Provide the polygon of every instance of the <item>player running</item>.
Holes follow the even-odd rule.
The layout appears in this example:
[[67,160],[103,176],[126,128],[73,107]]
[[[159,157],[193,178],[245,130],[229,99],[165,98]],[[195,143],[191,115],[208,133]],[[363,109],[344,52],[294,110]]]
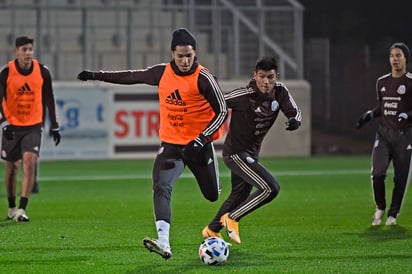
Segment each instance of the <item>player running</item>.
[[158,239],[154,239],[147,237],[143,239],[143,244],[149,251],[157,253],[167,260],[172,256],[170,245],[169,236],[171,221],[171,196],[173,187],[186,166],[192,171],[205,198],[211,201],[216,201],[220,193],[220,185],[218,177],[217,159],[212,141],[221,137],[222,131],[221,127],[227,118],[227,107],[221,90],[213,75],[204,67],[198,63],[196,55],[196,39],[186,28],[174,30],[171,45],[172,62],[160,64],[146,69],[109,72],[101,72],[82,71],[77,78],[81,80],[98,80],[112,83],[125,84],[146,84],[158,86],[160,110],[160,122],[159,135],[161,142],[153,167],[153,194],[155,221]]
[[[278,81],[278,67],[275,58],[265,57],[257,60],[253,78],[246,87],[241,87],[224,95],[228,106],[233,111],[230,120],[230,129],[224,143],[223,152],[223,160],[231,171],[231,193],[221,206],[213,220],[203,229],[202,234],[204,238],[215,236],[221,238],[220,230],[225,226],[228,236],[236,243],[241,244],[238,223],[241,219],[250,213],[273,200],[278,195],[280,188],[278,182],[266,168],[261,165],[258,158],[263,139],[277,118],[280,110],[288,118],[286,130],[292,131],[298,129],[301,123],[301,112],[284,84]],[[251,193],[253,186],[257,190]]]

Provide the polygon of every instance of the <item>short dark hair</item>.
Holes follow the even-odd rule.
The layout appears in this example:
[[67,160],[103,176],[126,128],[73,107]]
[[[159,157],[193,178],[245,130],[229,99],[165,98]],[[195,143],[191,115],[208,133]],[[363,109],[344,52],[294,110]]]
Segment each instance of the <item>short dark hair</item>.
[[20,36],[16,38],[15,43],[16,48],[20,47],[27,44],[32,44],[34,43],[34,39],[32,37],[25,35],[24,36]]
[[269,71],[270,70],[276,70],[274,71],[278,72],[278,67],[276,59],[273,57],[266,56],[257,60],[255,68],[255,72],[257,72],[259,70]]

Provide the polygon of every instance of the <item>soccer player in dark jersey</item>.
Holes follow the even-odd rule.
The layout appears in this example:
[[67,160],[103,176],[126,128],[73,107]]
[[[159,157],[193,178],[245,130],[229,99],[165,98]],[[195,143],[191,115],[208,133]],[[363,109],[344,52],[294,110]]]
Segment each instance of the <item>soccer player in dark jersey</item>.
[[152,173],[153,181],[153,193],[155,220],[158,239],[144,238],[143,244],[149,251],[157,253],[167,260],[172,256],[169,239],[169,235],[171,220],[171,200],[172,190],[177,180],[187,165],[194,175],[205,198],[211,201],[216,201],[220,195],[217,161],[212,141],[221,137],[223,124],[227,117],[227,107],[221,90],[213,75],[204,67],[199,64],[196,57],[196,39],[186,28],[174,30],[171,45],[172,62],[160,64],[146,69],[109,72],[100,72],[82,71],[77,78],[81,80],[98,80],[112,83],[125,84],[146,84],[158,86],[158,90],[160,109],[160,122],[159,135],[161,142],[154,164]]
[[[10,61],[0,70],[0,122],[2,129],[2,141],[1,158],[6,161],[5,184],[9,208],[7,218],[17,221],[30,221],[25,212],[34,184],[38,158],[41,145],[41,138],[44,124],[45,108],[48,109],[51,124],[50,133],[53,137],[56,147],[59,143],[61,138],[56,117],[55,103],[52,86],[52,80],[48,68],[33,58],[34,50],[34,39],[28,36],[20,36],[15,39],[15,51],[16,59]],[[17,172],[21,160],[23,172],[21,194],[19,206],[16,209],[16,196]]]
[[[231,192],[228,198],[224,201],[213,220],[203,230],[201,235],[205,238],[213,236],[222,238],[220,231],[224,226],[228,235],[235,243],[241,243],[238,226],[238,222],[244,217],[250,213],[273,200],[278,194],[280,189],[278,181],[274,177],[259,161],[259,153],[263,139],[274,123],[280,111],[287,117],[286,130],[292,131],[298,129],[301,123],[301,112],[285,85],[278,81],[278,66],[274,57],[263,57],[257,61],[253,77],[247,86],[239,88],[225,94],[227,104],[232,113],[229,132],[225,140],[223,150],[223,161],[231,171]],[[256,189],[253,193],[252,188]]]
[[389,50],[389,61],[391,68],[391,72],[378,78],[376,82],[377,104],[373,109],[369,110],[362,115],[356,125],[357,129],[361,128],[364,124],[380,116],[378,128],[372,152],[372,184],[374,200],[376,206],[376,210],[372,218],[372,225],[375,226],[380,224],[387,208],[385,196],[385,180],[390,162],[392,161],[394,170],[394,187],[392,193],[392,200],[387,214],[386,225],[395,225],[402,206],[410,179],[411,169],[412,133],[411,129],[412,123],[412,74],[407,71],[407,65],[410,54],[408,47],[404,43],[398,42],[392,45]]

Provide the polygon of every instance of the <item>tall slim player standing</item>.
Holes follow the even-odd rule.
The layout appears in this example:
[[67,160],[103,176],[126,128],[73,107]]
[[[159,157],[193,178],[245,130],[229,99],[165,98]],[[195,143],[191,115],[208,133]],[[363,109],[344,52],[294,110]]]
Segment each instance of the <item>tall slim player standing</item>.
[[[9,208],[7,217],[16,221],[30,221],[25,212],[35,179],[36,170],[41,144],[41,138],[43,129],[45,108],[48,109],[51,124],[50,133],[53,137],[56,147],[60,141],[59,127],[57,122],[51,76],[48,68],[33,58],[34,52],[34,39],[28,36],[20,36],[15,39],[15,51],[16,59],[10,61],[0,70],[0,121],[3,133],[2,142],[1,157],[6,161],[5,184]],[[22,160],[23,177],[19,207],[16,209],[16,195],[17,173],[20,160]]]
[[373,109],[369,110],[362,115],[356,125],[357,130],[372,119],[380,116],[378,128],[372,152],[372,185],[374,200],[376,206],[376,210],[372,218],[372,225],[375,226],[380,224],[387,208],[385,190],[385,180],[390,162],[392,161],[394,170],[394,185],[391,203],[387,213],[386,225],[395,225],[402,206],[410,179],[411,169],[412,135],[412,74],[407,71],[407,65],[410,54],[408,47],[404,43],[398,42],[392,45],[389,50],[389,61],[391,68],[391,72],[378,78],[376,84],[377,100],[377,104]]

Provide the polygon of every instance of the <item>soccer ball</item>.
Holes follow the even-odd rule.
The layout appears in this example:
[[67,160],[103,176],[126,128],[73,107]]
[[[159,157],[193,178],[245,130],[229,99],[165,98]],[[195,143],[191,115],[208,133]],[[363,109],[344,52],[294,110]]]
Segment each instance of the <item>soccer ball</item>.
[[229,255],[229,250],[228,245],[223,239],[216,237],[210,237],[203,240],[199,248],[199,256],[202,262],[207,265],[217,265],[226,263],[227,259]]

